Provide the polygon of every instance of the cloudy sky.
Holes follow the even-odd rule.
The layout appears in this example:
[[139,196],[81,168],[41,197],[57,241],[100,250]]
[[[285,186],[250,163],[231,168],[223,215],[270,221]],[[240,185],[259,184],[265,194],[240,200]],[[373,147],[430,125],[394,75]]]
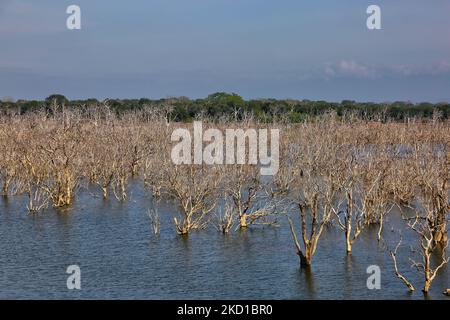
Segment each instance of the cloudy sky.
[[[276,97],[339,101],[343,99],[353,99],[363,101],[391,101],[400,100],[441,102],[450,100],[450,0],[371,0],[331,0],[311,1],[289,0],[149,0],[118,1],[107,0],[0,0],[0,97],[9,96],[14,98],[41,99],[53,93],[61,93],[70,98],[127,98],[179,96],[202,97],[216,91],[236,92],[247,98]],[[82,13],[82,30],[68,30],[66,26],[66,8],[72,4],[80,5]],[[382,30],[368,30],[366,26],[366,9],[371,3],[381,6]]]

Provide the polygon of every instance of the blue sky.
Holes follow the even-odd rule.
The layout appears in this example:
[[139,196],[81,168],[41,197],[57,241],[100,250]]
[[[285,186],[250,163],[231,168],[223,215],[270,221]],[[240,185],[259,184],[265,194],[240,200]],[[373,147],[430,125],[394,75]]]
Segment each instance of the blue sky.
[[[9,96],[14,98],[41,99],[53,93],[61,93],[70,98],[155,98],[174,96],[202,97],[217,91],[235,92],[247,98],[293,98],[338,101],[345,99],[365,101],[450,101],[450,0],[399,0],[395,1],[333,0],[311,1],[289,0],[137,0],[130,1],[84,0],[63,1],[59,0],[0,0],[0,97]],[[378,4],[382,11],[382,30],[371,31],[366,28],[366,8],[371,4]],[[72,4],[80,5],[82,12],[82,29],[73,31],[66,29],[66,7]]]

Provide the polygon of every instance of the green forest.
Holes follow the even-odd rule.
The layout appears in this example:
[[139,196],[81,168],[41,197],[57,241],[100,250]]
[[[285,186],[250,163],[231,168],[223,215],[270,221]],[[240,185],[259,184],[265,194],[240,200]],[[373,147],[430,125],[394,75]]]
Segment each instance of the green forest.
[[78,109],[84,111],[97,106],[106,106],[119,115],[125,111],[140,110],[147,108],[156,108],[166,112],[172,121],[188,122],[199,117],[226,120],[241,120],[251,116],[258,121],[269,122],[283,120],[289,122],[299,122],[319,116],[327,112],[334,111],[339,117],[356,116],[362,119],[383,121],[387,120],[402,121],[409,118],[431,118],[435,116],[445,119],[450,118],[450,103],[445,102],[436,104],[427,102],[415,103],[402,101],[381,103],[365,102],[359,102],[351,100],[335,102],[286,99],[256,99],[246,100],[237,94],[233,93],[218,92],[201,99],[191,99],[187,97],[171,97],[154,100],[145,98],[137,99],[107,99],[100,101],[96,99],[76,100],[70,100],[64,96],[57,94],[51,95],[42,101],[32,100],[19,100],[15,101],[5,100],[0,102],[0,109],[2,114],[26,114],[26,112],[43,110],[52,113],[57,108],[66,107]]

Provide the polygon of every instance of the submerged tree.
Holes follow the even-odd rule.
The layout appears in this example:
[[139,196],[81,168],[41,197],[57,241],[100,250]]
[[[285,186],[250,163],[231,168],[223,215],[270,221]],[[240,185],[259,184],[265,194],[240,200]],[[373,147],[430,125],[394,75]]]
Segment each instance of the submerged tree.
[[218,187],[220,180],[220,170],[215,166],[168,165],[164,173],[164,178],[161,182],[163,189],[176,203],[180,211],[180,215],[174,218],[174,223],[178,234],[182,235],[186,235],[192,230],[204,229],[208,224],[210,215],[216,206],[218,195]]
[[415,291],[415,289],[411,282],[400,272],[398,267],[397,260],[398,249],[400,248],[402,242],[402,238],[400,238],[400,239],[394,250],[389,250],[389,253],[391,257],[394,264],[395,271],[395,275],[407,286],[409,291]]
[[275,208],[274,199],[268,191],[267,185],[261,180],[265,178],[260,175],[260,168],[255,165],[243,164],[245,165],[235,165],[226,167],[223,174],[223,184],[226,195],[226,199],[229,204],[230,209],[234,211],[235,215],[238,220],[238,224],[240,228],[248,228],[249,226],[258,224],[269,225],[276,223]]
[[[444,248],[438,248],[433,238],[433,235],[436,230],[429,222],[428,218],[417,215],[416,216],[413,221],[408,224],[410,228],[416,232],[419,238],[420,252],[422,258],[421,262],[412,261],[415,268],[424,275],[424,282],[422,290],[426,295],[429,291],[431,284],[437,275],[440,269],[444,267],[449,262],[449,258],[446,255],[447,244]],[[432,253],[437,252],[441,260],[437,265],[433,266],[432,261]]]
[[[297,208],[300,217],[302,246],[298,240],[292,220],[289,219],[290,230],[299,256],[301,265],[310,267],[312,258],[316,251],[317,245],[325,227],[330,223],[333,213],[337,212],[339,205],[337,202],[338,188],[338,181],[339,163],[335,158],[339,152],[339,145],[336,143],[332,134],[325,134],[315,138],[315,132],[310,128],[306,128],[300,132],[304,135],[297,147],[290,151],[291,156],[285,165],[292,164],[292,174],[293,178],[289,180],[283,179],[284,189],[288,189],[288,196]],[[336,123],[332,122],[328,124],[322,123],[324,131],[331,133],[333,127]],[[314,137],[315,141],[314,145],[308,142]]]

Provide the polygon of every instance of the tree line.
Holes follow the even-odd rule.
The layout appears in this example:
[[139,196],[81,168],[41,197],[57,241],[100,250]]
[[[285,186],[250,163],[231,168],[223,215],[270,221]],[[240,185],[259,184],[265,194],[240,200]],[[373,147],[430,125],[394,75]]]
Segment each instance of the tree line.
[[173,121],[187,122],[200,117],[207,117],[217,120],[227,119],[240,120],[250,113],[259,121],[265,122],[282,121],[297,123],[319,116],[331,110],[335,111],[339,117],[344,117],[350,113],[364,119],[385,121],[389,120],[402,121],[409,118],[431,118],[437,111],[445,119],[450,118],[450,103],[430,103],[426,102],[416,103],[399,101],[382,103],[362,102],[347,100],[336,102],[286,99],[281,100],[273,99],[257,99],[245,100],[235,93],[216,92],[203,99],[190,99],[186,97],[173,97],[153,100],[145,98],[139,99],[108,99],[101,101],[96,99],[70,100],[63,95],[55,94],[48,97],[44,101],[30,100],[20,100],[16,101],[6,100],[0,102],[0,112],[4,114],[16,113],[21,114],[42,110],[51,112],[56,105],[77,108],[81,107],[106,105],[118,115],[134,110],[142,110],[149,107],[164,110]]

